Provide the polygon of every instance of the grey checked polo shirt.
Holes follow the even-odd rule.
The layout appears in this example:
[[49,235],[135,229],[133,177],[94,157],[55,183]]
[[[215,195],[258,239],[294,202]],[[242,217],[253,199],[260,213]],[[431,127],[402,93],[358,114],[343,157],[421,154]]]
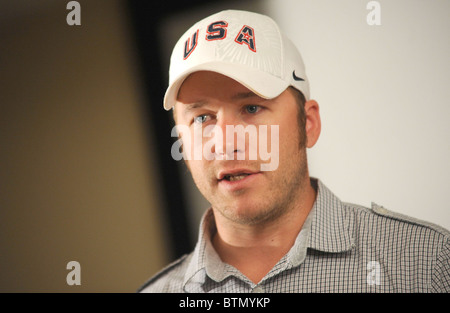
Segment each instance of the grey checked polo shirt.
[[210,240],[215,231],[214,217],[211,208],[206,212],[201,222],[198,241],[194,251],[171,264],[153,277],[138,290],[142,292],[191,292],[195,293],[216,292],[276,292],[281,293],[316,292],[450,292],[450,233],[441,227],[389,211],[375,204],[370,208],[342,202],[319,180],[311,179],[312,183],[317,187],[318,194],[315,203],[292,248],[259,283],[255,284],[231,265],[222,262],[212,245]]

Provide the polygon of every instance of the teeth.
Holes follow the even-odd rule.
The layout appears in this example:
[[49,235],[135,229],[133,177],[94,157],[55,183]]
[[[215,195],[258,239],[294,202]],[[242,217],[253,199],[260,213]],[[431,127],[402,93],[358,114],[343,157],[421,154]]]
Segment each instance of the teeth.
[[228,175],[226,175],[225,178],[226,180],[233,181],[237,181],[242,179],[249,175],[250,174],[241,174],[239,175],[234,176]]

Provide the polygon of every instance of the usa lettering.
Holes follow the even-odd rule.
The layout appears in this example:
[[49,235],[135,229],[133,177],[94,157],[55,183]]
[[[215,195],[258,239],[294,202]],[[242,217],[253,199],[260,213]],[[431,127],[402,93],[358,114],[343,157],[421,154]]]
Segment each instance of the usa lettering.
[[235,42],[242,45],[242,44],[246,44],[251,51],[256,52],[256,49],[254,37],[254,31],[251,27],[244,25],[243,27],[237,36],[235,40]]
[[[247,25],[243,25],[240,31],[236,35],[234,41],[238,44],[247,46],[250,51],[254,52],[258,51],[256,49],[255,32],[253,28]],[[205,40],[210,41],[222,40],[227,37],[228,29],[227,30],[228,24],[226,21],[217,21],[210,24],[206,29]],[[189,57],[194,51],[197,46],[199,38],[199,29],[197,29],[191,36],[186,39],[184,47],[183,56],[184,61],[189,58]]]
[[219,21],[213,23],[208,26],[207,31],[206,38],[204,38],[208,41],[218,40],[222,40],[226,38],[227,32],[227,28],[228,24],[224,21]]
[[184,60],[185,60],[189,57],[196,47],[198,42],[198,36],[199,30],[197,30],[196,33],[194,33],[190,39],[189,37],[185,43],[184,50]]

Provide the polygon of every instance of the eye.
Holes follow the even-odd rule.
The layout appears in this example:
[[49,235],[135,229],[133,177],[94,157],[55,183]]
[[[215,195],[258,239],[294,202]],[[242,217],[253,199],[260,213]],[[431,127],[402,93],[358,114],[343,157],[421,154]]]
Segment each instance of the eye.
[[261,107],[257,105],[249,105],[245,106],[245,111],[250,114],[254,114],[261,110]]
[[193,123],[197,124],[201,124],[205,123],[208,119],[209,116],[207,114],[204,114],[197,116],[193,119]]

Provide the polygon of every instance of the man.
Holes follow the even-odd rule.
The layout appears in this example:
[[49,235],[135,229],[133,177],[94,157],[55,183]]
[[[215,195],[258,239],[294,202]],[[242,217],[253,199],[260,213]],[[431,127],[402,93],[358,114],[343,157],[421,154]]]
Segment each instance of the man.
[[[369,208],[341,202],[322,182],[309,176],[307,164],[306,149],[314,146],[319,137],[321,126],[318,103],[310,98],[308,81],[300,54],[290,40],[283,35],[274,21],[265,16],[245,11],[223,11],[206,18],[193,26],[181,37],[172,54],[169,86],[164,99],[164,109],[172,109],[182,145],[184,159],[198,188],[211,204],[200,225],[199,239],[194,251],[173,263],[149,280],[139,291],[146,292],[450,292],[450,255],[449,232],[436,226],[394,213],[374,204]],[[275,152],[268,157],[262,155],[268,151]]]

